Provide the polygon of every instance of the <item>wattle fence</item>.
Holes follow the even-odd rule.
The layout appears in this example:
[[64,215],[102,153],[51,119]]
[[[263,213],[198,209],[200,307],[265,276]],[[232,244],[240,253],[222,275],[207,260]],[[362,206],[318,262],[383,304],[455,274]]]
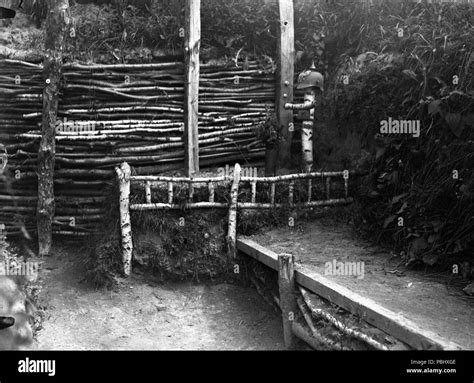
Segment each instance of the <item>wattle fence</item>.
[[[72,63],[64,64],[59,99],[58,120],[56,126],[56,159],[54,184],[56,207],[53,229],[55,234],[82,236],[92,233],[103,217],[107,186],[113,182],[114,167],[123,162],[129,163],[136,175],[147,175],[182,169],[184,160],[184,108],[184,64],[181,57],[168,57],[165,61],[148,64],[88,65]],[[265,155],[264,143],[256,137],[256,131],[275,110],[275,80],[272,68],[254,61],[234,63],[201,64],[199,103],[199,156],[201,167],[221,166],[237,162],[250,166],[261,163]],[[4,144],[8,153],[8,165],[0,184],[0,221],[5,223],[8,235],[17,235],[25,231],[36,234],[37,172],[38,149],[41,136],[43,78],[43,65],[11,60],[0,60],[0,143]]]

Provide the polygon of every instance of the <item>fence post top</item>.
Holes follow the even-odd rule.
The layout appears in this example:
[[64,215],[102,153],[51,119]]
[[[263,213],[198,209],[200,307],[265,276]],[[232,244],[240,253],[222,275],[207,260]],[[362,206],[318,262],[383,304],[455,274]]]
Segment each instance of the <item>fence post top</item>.
[[121,178],[124,182],[128,182],[130,180],[131,174],[131,170],[130,166],[127,162],[123,162],[120,166],[121,167],[116,167],[116,171],[120,179]]

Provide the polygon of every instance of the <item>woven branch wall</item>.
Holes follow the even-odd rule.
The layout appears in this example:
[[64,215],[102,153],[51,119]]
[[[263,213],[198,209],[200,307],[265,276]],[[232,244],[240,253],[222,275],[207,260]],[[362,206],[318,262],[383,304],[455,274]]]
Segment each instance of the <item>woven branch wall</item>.
[[[56,212],[54,230],[56,234],[81,235],[93,232],[98,222],[104,217],[105,188],[113,182],[115,166],[126,160],[133,167],[136,174],[153,174],[182,169],[184,160],[183,131],[184,63],[177,57],[151,64],[135,65],[94,65],[64,64],[56,136],[56,159],[55,182]],[[273,70],[256,61],[202,64],[200,81],[199,136],[201,168],[236,163],[254,165],[265,157],[264,144],[256,138],[255,131],[274,110],[275,94]],[[40,65],[5,60],[0,62],[0,142],[6,145],[9,156],[7,170],[0,185],[0,221],[5,223],[9,235],[19,235],[24,228],[33,235],[36,231],[37,178],[36,171],[38,146],[41,138],[43,75]]]

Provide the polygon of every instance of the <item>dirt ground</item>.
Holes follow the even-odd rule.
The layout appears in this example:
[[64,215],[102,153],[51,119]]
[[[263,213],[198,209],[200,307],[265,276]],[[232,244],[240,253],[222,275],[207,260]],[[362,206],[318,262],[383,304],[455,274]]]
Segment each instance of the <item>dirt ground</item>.
[[294,228],[275,228],[263,234],[252,236],[251,239],[277,253],[292,253],[297,263],[305,269],[325,275],[325,263],[334,261],[343,262],[364,262],[364,277],[332,275],[326,275],[327,278],[363,296],[371,299],[390,310],[414,322],[420,327],[433,332],[448,340],[456,343],[469,350],[474,350],[474,299],[466,295],[446,275],[425,273],[407,269],[403,266],[400,257],[395,257],[384,249],[365,243],[355,236],[350,227],[342,225],[336,225],[323,221],[299,224]]
[[272,310],[253,289],[224,284],[210,286],[187,283],[169,283],[161,284],[152,276],[137,274],[130,278],[121,280],[118,288],[113,291],[96,290],[82,283],[83,274],[76,260],[80,250],[67,247],[55,248],[53,255],[46,259],[41,276],[42,284],[41,303],[46,306],[46,318],[37,336],[36,349],[45,350],[279,350],[284,349],[281,318],[279,314]]

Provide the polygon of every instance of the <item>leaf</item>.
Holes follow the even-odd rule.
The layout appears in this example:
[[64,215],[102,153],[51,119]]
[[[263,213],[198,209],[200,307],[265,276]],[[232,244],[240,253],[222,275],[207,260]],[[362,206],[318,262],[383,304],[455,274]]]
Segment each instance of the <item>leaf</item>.
[[423,262],[431,266],[432,266],[437,262],[439,257],[437,254],[429,253],[423,256]]
[[383,227],[386,228],[387,228],[390,223],[394,221],[396,217],[395,215],[392,215],[390,216],[385,219]]
[[397,184],[398,182],[399,175],[398,171],[394,171],[390,174],[389,179],[389,183],[393,185]]
[[381,147],[377,147],[376,150],[376,160],[383,156],[386,150],[385,148]]
[[433,115],[438,113],[442,110],[440,109],[441,101],[442,100],[435,100],[428,104],[428,111],[429,115]]
[[402,73],[414,80],[417,81],[418,81],[418,79],[416,75],[412,70],[406,69],[402,71]]
[[428,247],[428,242],[427,244],[426,240],[422,237],[412,240],[410,246],[409,252],[410,256],[411,259],[415,259],[417,254],[424,250]]
[[474,283],[470,283],[470,284],[463,288],[463,291],[467,294],[471,296],[474,296]]
[[435,233],[439,232],[439,231],[442,227],[443,226],[443,222],[439,221],[434,221],[430,224],[432,224],[433,229]]
[[408,203],[406,202],[405,202],[397,213],[398,214],[404,213],[402,212],[408,207]]
[[463,193],[464,195],[468,197],[471,196],[471,192],[469,188],[469,185],[463,184],[462,184],[459,189],[459,191]]
[[470,114],[463,116],[463,122],[462,120],[463,125],[467,126],[474,127],[474,114],[470,113],[472,114]]
[[401,194],[392,198],[391,204],[394,204],[398,202],[403,198],[408,195],[408,193],[404,193],[402,194]]
[[445,117],[444,117],[450,128],[453,133],[454,134],[459,138],[463,132],[464,126],[461,122],[461,118],[462,118],[460,113],[446,113]]

